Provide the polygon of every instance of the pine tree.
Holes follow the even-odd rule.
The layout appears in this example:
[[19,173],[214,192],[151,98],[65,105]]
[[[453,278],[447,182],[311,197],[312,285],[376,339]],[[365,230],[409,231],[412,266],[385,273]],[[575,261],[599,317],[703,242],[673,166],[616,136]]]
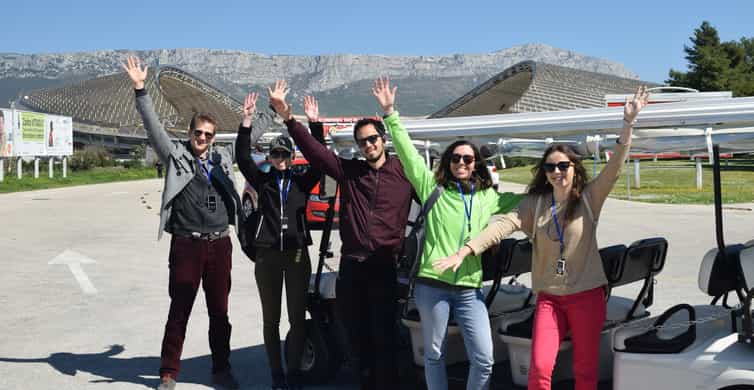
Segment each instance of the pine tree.
[[692,46],[684,45],[685,57],[688,62],[688,72],[682,72],[671,69],[669,73],[669,79],[665,81],[670,85],[688,87],[703,91],[718,91],[731,90],[735,96],[747,96],[754,95],[754,40],[743,38],[739,42],[733,41],[721,42],[717,30],[705,20],[698,29],[694,29],[694,35],[690,39]]

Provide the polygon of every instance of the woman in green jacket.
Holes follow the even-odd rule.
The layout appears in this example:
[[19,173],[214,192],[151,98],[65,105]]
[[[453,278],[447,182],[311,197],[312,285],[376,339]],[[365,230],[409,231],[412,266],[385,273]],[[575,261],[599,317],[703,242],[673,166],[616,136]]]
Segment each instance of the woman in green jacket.
[[468,256],[458,268],[439,271],[433,267],[433,262],[451,255],[484,228],[492,215],[513,209],[521,198],[511,193],[499,193],[493,189],[490,175],[477,147],[468,141],[462,140],[452,143],[442,154],[437,171],[433,173],[413,145],[394,108],[396,87],[391,88],[387,77],[375,81],[373,92],[385,114],[384,120],[405,173],[423,204],[438,185],[445,189],[427,215],[424,247],[415,287],[415,299],[420,316],[424,340],[425,374],[429,390],[447,389],[447,379],[443,352],[448,320],[451,313],[461,329],[470,364],[467,389],[488,389],[493,362],[492,339],[488,315],[481,290],[482,282],[481,255]]

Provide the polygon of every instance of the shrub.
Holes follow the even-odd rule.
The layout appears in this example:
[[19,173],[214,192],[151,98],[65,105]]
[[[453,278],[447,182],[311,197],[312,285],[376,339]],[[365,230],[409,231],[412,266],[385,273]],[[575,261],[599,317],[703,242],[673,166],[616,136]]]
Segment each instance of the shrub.
[[114,165],[114,161],[110,152],[102,146],[87,146],[85,147],[74,151],[74,153],[69,160],[69,167],[73,170],[87,170],[96,167],[105,167]]

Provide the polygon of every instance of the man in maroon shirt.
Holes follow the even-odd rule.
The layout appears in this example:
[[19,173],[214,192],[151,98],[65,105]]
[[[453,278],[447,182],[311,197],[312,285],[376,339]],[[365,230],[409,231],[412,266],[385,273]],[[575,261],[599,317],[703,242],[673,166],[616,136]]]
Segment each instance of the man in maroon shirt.
[[[339,158],[313,137],[305,127],[293,118],[291,106],[285,102],[287,83],[281,80],[269,92],[271,105],[284,120],[290,134],[304,155],[311,164],[341,183],[339,223],[342,244],[340,268],[337,285],[337,300],[347,328],[355,365],[360,369],[361,389],[393,389],[397,383],[395,359],[395,339],[396,261],[401,248],[412,197],[412,188],[404,174],[402,165],[398,159],[387,154],[385,150],[385,128],[381,121],[365,118],[354,125],[354,137],[365,160]],[[313,109],[317,103],[313,97],[306,97],[305,110]]]

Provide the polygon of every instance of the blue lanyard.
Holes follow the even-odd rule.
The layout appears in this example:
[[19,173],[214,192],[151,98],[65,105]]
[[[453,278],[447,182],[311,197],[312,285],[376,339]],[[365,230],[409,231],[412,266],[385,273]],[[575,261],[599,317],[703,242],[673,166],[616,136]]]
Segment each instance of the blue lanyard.
[[[470,199],[467,206],[467,204],[462,186],[458,180],[456,184],[463,201],[466,220],[468,232],[470,235],[471,231],[471,220],[473,205],[473,200],[475,189],[474,182],[471,183]],[[461,234],[461,240],[463,241],[464,232],[462,227]]]
[[206,161],[205,159],[206,163],[203,163],[201,159],[197,158],[197,160],[199,164],[207,179],[208,183],[212,182],[211,181],[210,174],[210,170],[211,166],[208,158]]
[[560,251],[561,259],[563,258],[564,250],[564,235],[559,223],[557,215],[555,202],[554,197],[554,192],[551,198],[551,210],[552,214],[559,240],[560,244]]
[[285,189],[283,187],[283,181],[280,177],[277,170],[275,171],[275,175],[279,190],[281,206],[281,210],[283,209],[283,205],[287,203],[288,195],[290,190],[292,179],[289,174],[287,185]]

